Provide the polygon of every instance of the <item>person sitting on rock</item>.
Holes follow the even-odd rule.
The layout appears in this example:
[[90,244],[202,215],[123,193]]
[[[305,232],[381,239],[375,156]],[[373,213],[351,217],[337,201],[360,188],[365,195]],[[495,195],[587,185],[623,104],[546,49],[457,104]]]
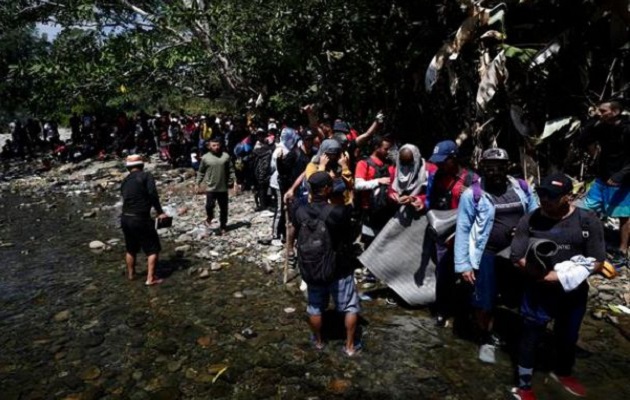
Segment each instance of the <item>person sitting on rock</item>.
[[[550,321],[554,319],[554,347],[556,351],[556,361],[551,377],[574,395],[582,397],[586,395],[584,387],[572,375],[579,331],[587,306],[589,287],[587,278],[589,274],[600,270],[606,257],[603,226],[593,213],[576,207],[571,203],[573,185],[571,179],[559,173],[544,178],[537,190],[541,205],[539,209],[523,217],[518,223],[511,248],[511,258],[526,277],[526,286],[521,308],[523,326],[518,355],[518,385],[512,392],[514,399],[525,400],[535,399],[532,384],[534,357],[539,339],[543,336]],[[557,245],[558,251],[548,258],[547,269],[533,271],[533,262],[527,255],[531,239],[550,240]],[[560,268],[561,263],[570,269]]]

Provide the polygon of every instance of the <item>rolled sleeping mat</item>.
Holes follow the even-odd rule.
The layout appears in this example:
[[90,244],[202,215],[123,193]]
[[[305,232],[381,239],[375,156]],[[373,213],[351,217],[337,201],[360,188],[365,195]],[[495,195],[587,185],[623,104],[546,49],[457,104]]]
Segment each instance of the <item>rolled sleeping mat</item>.
[[555,256],[559,249],[558,245],[553,241],[546,239],[534,238],[530,238],[525,258],[526,260],[526,270],[529,275],[534,278],[539,279],[543,278],[549,271],[553,270],[554,266],[551,261],[551,257]]
[[431,210],[426,213],[430,231],[439,242],[446,242],[454,236],[456,228],[457,216],[457,209],[451,210]]

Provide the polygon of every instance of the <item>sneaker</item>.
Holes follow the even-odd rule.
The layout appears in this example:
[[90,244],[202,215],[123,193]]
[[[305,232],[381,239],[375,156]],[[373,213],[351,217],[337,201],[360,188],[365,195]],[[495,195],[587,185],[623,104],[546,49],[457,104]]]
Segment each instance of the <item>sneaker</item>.
[[628,256],[621,251],[617,249],[616,249],[610,252],[610,258],[609,260],[612,265],[617,269],[628,265]]
[[495,364],[496,362],[496,358],[495,354],[496,350],[496,346],[492,344],[484,344],[480,346],[479,353],[479,357],[478,355],[479,360],[486,363]]
[[576,396],[581,397],[586,397],[586,390],[582,384],[575,378],[571,376],[559,376],[552,372],[550,375],[551,378],[562,385],[566,391]]
[[525,389],[515,387],[511,389],[512,398],[516,400],[536,400],[536,397],[532,389]]

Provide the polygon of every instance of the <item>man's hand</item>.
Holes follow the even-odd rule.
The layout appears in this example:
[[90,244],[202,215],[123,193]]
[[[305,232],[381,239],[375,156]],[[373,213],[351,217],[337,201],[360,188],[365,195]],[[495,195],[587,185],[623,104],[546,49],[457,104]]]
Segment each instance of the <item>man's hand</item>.
[[291,189],[289,189],[285,194],[283,198],[285,204],[291,204],[294,198],[294,191]]
[[379,111],[376,116],[374,120],[380,124],[383,124],[385,116],[382,111]]
[[301,111],[306,113],[307,114],[312,114],[314,111],[314,105],[312,104],[311,104],[301,107]]
[[329,163],[330,159],[328,155],[324,153],[320,156],[319,165],[319,170],[321,171],[325,170],[326,165]]
[[158,215],[157,218],[158,220],[162,220],[168,217],[168,215],[166,213],[162,213]]
[[343,168],[347,168],[348,166],[348,160],[349,162],[347,155],[344,153],[342,153],[340,157],[338,162],[341,167]]
[[557,272],[552,270],[553,271],[548,272],[543,279],[546,282],[555,282],[559,281],[558,275]]
[[620,184],[611,179],[608,179],[606,183],[609,186],[617,187],[621,185]]
[[465,281],[471,284],[474,284],[476,280],[474,270],[470,270],[462,273],[462,277],[464,280]]
[[392,182],[391,181],[390,177],[382,177],[377,179],[378,183],[382,185],[388,185]]

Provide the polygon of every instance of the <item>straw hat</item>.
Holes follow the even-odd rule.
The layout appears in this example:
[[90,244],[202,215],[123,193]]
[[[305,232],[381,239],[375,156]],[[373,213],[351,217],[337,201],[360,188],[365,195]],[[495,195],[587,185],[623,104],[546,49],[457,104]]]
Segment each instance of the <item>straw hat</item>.
[[127,168],[136,166],[140,166],[144,164],[143,160],[141,155],[137,155],[133,154],[135,155],[130,155],[126,157],[125,165]]

